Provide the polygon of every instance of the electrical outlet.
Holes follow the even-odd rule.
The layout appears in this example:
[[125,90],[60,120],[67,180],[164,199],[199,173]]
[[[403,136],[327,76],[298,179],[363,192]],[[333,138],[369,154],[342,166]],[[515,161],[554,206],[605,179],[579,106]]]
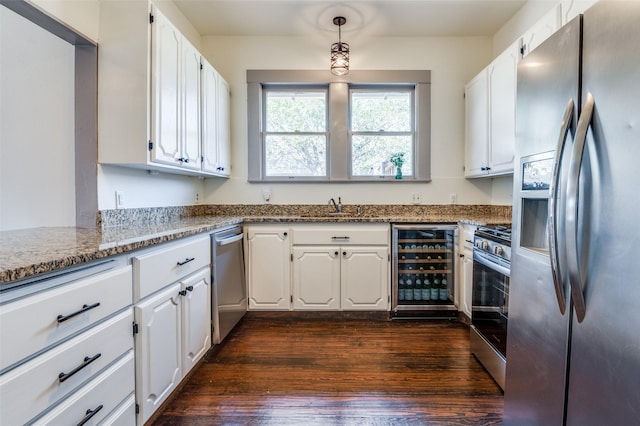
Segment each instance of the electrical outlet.
[[458,200],[458,198],[457,193],[450,193],[450,204],[457,204]]
[[419,192],[416,192],[412,193],[412,203],[415,204],[420,204],[421,202],[421,193]]
[[115,199],[116,209],[121,209],[125,207],[125,201],[124,192],[120,191],[116,191],[115,194]]

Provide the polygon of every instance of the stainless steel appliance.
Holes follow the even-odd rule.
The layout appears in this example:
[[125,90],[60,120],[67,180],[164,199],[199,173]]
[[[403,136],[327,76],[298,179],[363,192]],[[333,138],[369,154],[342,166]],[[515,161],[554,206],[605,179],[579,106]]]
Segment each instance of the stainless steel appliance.
[[457,225],[392,225],[393,260],[392,265],[392,316],[455,316],[457,312],[455,301],[455,260],[457,256]]
[[504,419],[506,425],[637,425],[640,413],[640,266],[635,249],[640,238],[639,216],[638,163],[640,156],[640,34],[640,2],[601,0],[530,53],[518,66],[516,142],[516,170],[514,182],[512,258]]
[[471,351],[493,377],[500,387],[504,389],[506,358],[507,330],[509,295],[511,243],[511,228],[504,226],[495,226],[491,227],[479,227],[474,235],[472,296],[472,321],[470,335]]
[[247,309],[247,297],[244,270],[243,241],[244,234],[241,226],[235,226],[212,234],[212,280],[213,284],[212,291],[212,317],[213,331],[212,340],[214,344],[221,342],[246,313]]

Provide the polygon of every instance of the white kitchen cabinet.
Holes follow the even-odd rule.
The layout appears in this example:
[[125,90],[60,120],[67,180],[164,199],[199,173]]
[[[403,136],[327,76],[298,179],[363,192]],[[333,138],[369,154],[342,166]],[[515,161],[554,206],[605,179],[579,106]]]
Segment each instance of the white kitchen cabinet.
[[181,358],[182,354],[181,337],[181,283],[174,283],[135,306],[135,316],[139,334],[136,338],[136,398],[140,407],[140,424],[144,423],[166,399],[179,384],[183,376]]
[[341,254],[339,247],[323,246],[303,246],[301,247],[293,247],[293,291],[293,310],[340,310]]
[[514,43],[497,57],[489,66],[484,69],[465,86],[465,177],[473,177],[494,176],[508,174],[513,172],[513,166],[515,139],[515,120],[517,65],[519,58],[519,43]]
[[385,225],[324,225],[311,224],[293,226],[293,308],[315,310],[388,310],[390,289],[389,264],[389,227]]
[[597,0],[562,0],[561,5],[562,16],[562,20],[561,24],[564,25],[571,21],[573,19],[580,14],[584,13],[587,9],[597,2]]
[[211,296],[210,239],[208,235],[187,238],[135,253],[132,259],[133,271],[133,292],[136,303],[134,308],[136,335],[136,399],[140,408],[138,420],[140,424],[147,421],[211,347]]
[[246,238],[245,243],[245,251],[247,260],[246,267],[246,274],[248,290],[249,310],[289,310],[291,295],[291,256],[289,238],[290,230],[287,226],[255,225],[245,227]]
[[489,142],[488,123],[489,105],[487,71],[486,67],[470,81],[465,87],[465,177],[474,177],[487,174],[487,151]]
[[[98,161],[103,164],[112,164],[163,172],[202,176],[219,175],[203,167],[208,146],[203,140],[201,81],[203,77],[201,68],[202,56],[163,14],[158,8],[145,1],[113,1],[99,2],[100,48],[98,52],[98,89],[101,94],[98,99]],[[229,114],[229,102],[217,106],[219,115]]]
[[389,246],[373,246],[371,247],[343,247],[341,254],[341,310],[388,310],[390,285],[389,278]]
[[203,59],[202,80],[202,132],[203,170],[216,175],[226,177],[230,176],[230,156],[229,87],[227,83],[207,61]]
[[[93,401],[87,409],[102,405],[104,410],[95,419],[103,418],[134,392],[133,368],[126,374],[122,375],[112,367],[133,358],[131,271],[124,257],[117,257],[93,265],[71,268],[36,278],[32,281],[0,293],[0,330],[1,334],[0,377],[0,424],[23,424],[38,420],[39,424],[78,423],[85,416],[68,410],[75,400]],[[91,385],[98,382],[110,383],[108,395]],[[48,423],[41,419],[52,419]]]
[[458,276],[459,280],[458,284],[459,286],[459,299],[458,303],[459,309],[462,312],[470,319],[472,314],[472,292],[473,270],[473,237],[477,226],[469,224],[459,224],[459,252],[461,255],[459,258],[459,270],[460,272]]
[[561,19],[561,4],[558,4],[550,10],[528,30],[521,36],[521,58],[525,57],[538,46],[561,27],[562,24]]

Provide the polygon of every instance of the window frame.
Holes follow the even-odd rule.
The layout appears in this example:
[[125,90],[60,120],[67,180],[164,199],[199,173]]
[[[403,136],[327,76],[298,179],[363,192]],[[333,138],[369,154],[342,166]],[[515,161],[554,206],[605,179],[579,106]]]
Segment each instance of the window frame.
[[[326,70],[247,70],[248,142],[248,182],[255,182],[403,182],[431,182],[431,99],[430,70],[369,71],[361,70],[351,71],[347,76],[333,76]],[[352,176],[351,165],[350,100],[350,87],[382,87],[390,88],[395,85],[414,88],[414,160],[413,175],[397,181],[393,176]],[[264,115],[265,100],[263,92],[266,87],[307,87],[328,85],[328,120],[327,177],[283,176],[265,176]]]

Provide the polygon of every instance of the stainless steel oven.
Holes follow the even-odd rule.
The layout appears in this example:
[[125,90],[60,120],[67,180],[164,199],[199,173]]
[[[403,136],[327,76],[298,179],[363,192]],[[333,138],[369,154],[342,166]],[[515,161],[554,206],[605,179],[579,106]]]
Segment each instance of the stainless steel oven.
[[473,262],[472,307],[471,350],[503,390],[506,364],[506,349],[508,314],[510,270],[510,228],[502,226],[494,227],[481,227],[475,232],[474,239]]

